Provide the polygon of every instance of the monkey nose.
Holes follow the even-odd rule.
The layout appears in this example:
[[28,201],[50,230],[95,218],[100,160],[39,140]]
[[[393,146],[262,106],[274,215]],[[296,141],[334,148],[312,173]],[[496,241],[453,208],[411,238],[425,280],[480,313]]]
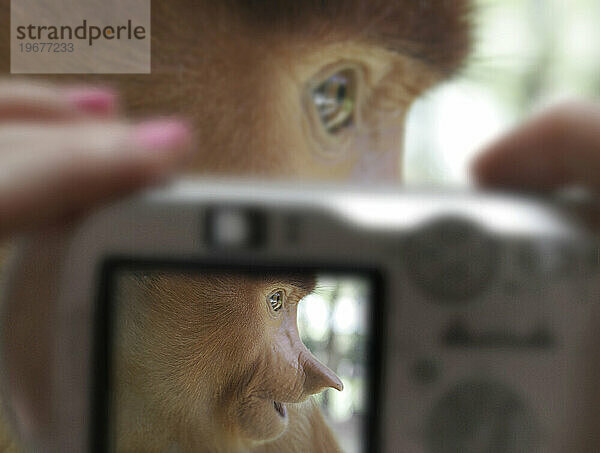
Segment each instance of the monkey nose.
[[306,378],[304,385],[304,391],[308,394],[316,394],[327,388],[333,388],[339,391],[342,391],[344,387],[342,382],[334,372],[320,362],[313,356],[309,353],[306,361],[304,364],[304,371]]

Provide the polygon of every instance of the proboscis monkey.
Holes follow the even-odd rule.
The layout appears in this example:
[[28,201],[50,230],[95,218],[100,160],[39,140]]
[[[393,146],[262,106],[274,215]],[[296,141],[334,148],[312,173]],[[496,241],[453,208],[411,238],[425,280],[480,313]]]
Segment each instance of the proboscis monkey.
[[[115,392],[114,405],[117,451],[134,452],[166,452],[173,448],[182,452],[242,452],[251,451],[338,452],[336,442],[317,409],[307,397],[329,387],[341,390],[343,386],[339,378],[308,351],[299,338],[296,317],[298,302],[314,288],[314,279],[309,276],[253,275],[219,273],[197,274],[163,273],[128,273],[120,277],[116,290],[115,337]],[[290,429],[292,422],[302,429]]]
[[[279,179],[368,180],[398,180],[401,173],[403,122],[411,103],[423,92],[458,69],[469,51],[468,0],[271,0],[153,0],[152,5],[152,74],[135,76],[77,76],[77,81],[109,83],[122,91],[124,111],[132,115],[178,113],[190,117],[199,145],[189,170],[196,173],[266,177]],[[248,413],[246,426],[239,420],[229,428],[243,434],[244,439],[275,436],[278,429],[285,432],[273,443],[260,446],[264,451],[299,452],[319,451],[312,443],[311,429],[328,431],[318,411],[310,404],[288,407],[290,419],[299,421],[284,428],[272,410],[272,433],[256,433],[266,426],[251,424],[253,411]],[[4,75],[9,73],[9,1],[0,4],[0,42]],[[187,428],[176,423],[177,398],[185,396],[163,390],[165,411],[170,413],[175,434]],[[191,326],[174,323],[174,317],[155,321],[171,325],[172,337],[182,339],[182,349],[191,340],[181,335]],[[256,339],[230,337],[218,332],[225,349],[230,340],[245,342]],[[191,282],[180,291],[208,291]],[[233,445],[214,445],[214,451],[236,451]],[[338,451],[334,443],[321,451]],[[161,426],[150,427],[153,435],[160,432]],[[51,80],[65,81],[73,78],[57,76]],[[226,376],[240,372],[232,366]],[[147,357],[148,364],[161,355]],[[227,442],[237,436],[224,436]],[[208,426],[197,427],[203,433]],[[127,441],[136,442],[135,434]]]

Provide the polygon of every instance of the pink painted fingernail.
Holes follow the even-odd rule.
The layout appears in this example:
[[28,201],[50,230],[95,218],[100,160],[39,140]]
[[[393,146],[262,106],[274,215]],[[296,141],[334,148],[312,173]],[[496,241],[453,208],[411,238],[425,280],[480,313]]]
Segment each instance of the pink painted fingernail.
[[72,88],[66,90],[66,95],[68,100],[76,109],[86,113],[99,114],[108,114],[114,112],[117,107],[117,94],[109,88],[80,87],[82,88]]
[[134,144],[144,149],[157,150],[161,149],[181,147],[190,143],[191,137],[190,128],[182,121],[171,119],[160,119],[156,120],[151,120],[140,124],[135,127],[133,135]]

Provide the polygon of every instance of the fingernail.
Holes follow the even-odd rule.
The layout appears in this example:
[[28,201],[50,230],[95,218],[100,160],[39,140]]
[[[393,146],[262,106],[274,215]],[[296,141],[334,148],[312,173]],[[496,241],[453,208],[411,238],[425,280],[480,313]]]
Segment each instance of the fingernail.
[[104,88],[81,87],[83,88],[71,88],[66,91],[66,95],[69,102],[72,105],[78,110],[83,112],[97,114],[106,114],[114,112],[117,106],[117,94],[112,90]]
[[144,149],[157,150],[182,147],[190,143],[191,137],[190,129],[185,122],[172,119],[160,119],[158,120],[153,120],[142,123],[136,126],[133,133],[133,140],[136,145]]

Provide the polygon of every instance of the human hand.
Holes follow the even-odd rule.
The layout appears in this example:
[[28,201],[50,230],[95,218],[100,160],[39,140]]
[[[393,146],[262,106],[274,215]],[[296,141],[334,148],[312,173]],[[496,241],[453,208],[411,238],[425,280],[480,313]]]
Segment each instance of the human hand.
[[110,89],[81,86],[75,87],[61,87],[35,83],[0,80],[0,239],[22,231],[58,222],[102,202],[121,196],[139,187],[159,181],[174,171],[188,153],[191,143],[190,131],[182,121],[171,119],[157,119],[134,124],[118,115],[117,95]]
[[482,152],[474,162],[472,169],[477,182],[485,188],[506,188],[533,191],[549,191],[568,186],[583,186],[593,192],[600,191],[600,106],[591,103],[575,102],[556,107],[527,122],[512,132],[498,140]]

